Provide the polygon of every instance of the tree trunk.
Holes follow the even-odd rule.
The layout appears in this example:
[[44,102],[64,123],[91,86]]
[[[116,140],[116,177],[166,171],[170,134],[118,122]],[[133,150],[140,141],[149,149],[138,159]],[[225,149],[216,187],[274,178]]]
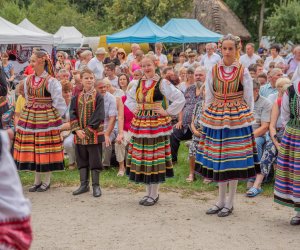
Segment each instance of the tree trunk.
[[261,0],[260,16],[259,25],[259,42],[261,41],[263,29],[264,18],[265,6],[265,0]]

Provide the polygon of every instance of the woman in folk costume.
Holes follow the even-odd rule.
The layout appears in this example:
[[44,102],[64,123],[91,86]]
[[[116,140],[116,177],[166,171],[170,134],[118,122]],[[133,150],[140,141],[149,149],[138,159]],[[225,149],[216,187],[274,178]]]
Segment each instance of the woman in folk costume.
[[[218,214],[219,217],[224,217],[230,215],[233,210],[233,202],[237,187],[238,180],[254,177],[260,170],[255,141],[253,133],[252,126],[254,119],[252,112],[254,106],[252,80],[248,70],[241,65],[236,58],[239,50],[240,42],[239,38],[230,34],[222,37],[222,50],[223,58],[220,62],[216,64],[208,74],[206,80],[206,88],[205,110],[201,118],[201,123],[203,126],[203,132],[199,144],[196,161],[196,173],[200,173],[203,177],[218,182],[219,190],[219,197],[217,203],[205,213],[209,214]],[[229,186],[229,191],[227,199],[226,198],[227,186]]]
[[5,112],[9,110],[9,108],[7,98],[8,89],[7,87],[7,83],[4,71],[2,67],[0,67],[0,129],[3,128],[2,121],[2,116]]
[[0,203],[0,249],[10,249],[25,250],[29,249],[32,239],[32,233],[30,221],[31,206],[28,200],[24,197],[22,188],[14,161],[9,150],[10,146],[8,134],[2,130],[0,132]]
[[[173,177],[173,170],[171,158],[171,154],[169,136],[172,132],[171,115],[176,115],[181,111],[185,103],[184,95],[168,81],[163,79],[155,73],[155,57],[151,55],[146,55],[141,62],[144,75],[139,81],[134,81],[134,84],[127,94],[127,99],[125,104],[135,115],[132,121],[129,131],[132,135],[129,146],[127,164],[127,174],[130,180],[139,183],[144,183],[146,186],[146,195],[140,200],[139,205],[151,206],[156,204],[159,198],[158,191],[160,183],[164,182],[166,177]],[[168,101],[173,103],[168,107]]]
[[275,180],[275,187],[274,194],[275,202],[295,209],[296,213],[295,217],[291,218],[290,225],[300,225],[300,145],[300,73],[300,64],[296,70],[292,79],[292,84],[287,90],[283,97],[281,109],[281,115],[283,126],[285,129],[280,145],[277,162],[277,166]]
[[[52,77],[51,63],[47,53],[40,51],[36,51],[31,58],[31,64],[34,68],[35,74],[28,76],[25,81],[24,90],[26,102],[17,125],[14,149],[14,158],[16,162],[18,170],[35,171],[35,178],[34,185],[28,190],[31,192],[43,192],[49,189],[50,185],[50,179],[52,171],[64,170],[63,159],[64,156],[62,142],[60,135],[60,129],[62,125],[61,117],[65,112],[67,108],[64,100],[62,96],[62,89],[61,85],[56,79]],[[42,172],[46,175],[42,183],[41,176]]]

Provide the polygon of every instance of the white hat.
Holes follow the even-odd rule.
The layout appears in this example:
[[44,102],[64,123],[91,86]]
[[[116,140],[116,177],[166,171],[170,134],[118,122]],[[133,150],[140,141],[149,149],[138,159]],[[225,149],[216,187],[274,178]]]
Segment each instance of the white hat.
[[101,47],[99,49],[98,47],[95,53],[96,55],[99,54],[106,54],[107,52],[106,53],[105,48]]

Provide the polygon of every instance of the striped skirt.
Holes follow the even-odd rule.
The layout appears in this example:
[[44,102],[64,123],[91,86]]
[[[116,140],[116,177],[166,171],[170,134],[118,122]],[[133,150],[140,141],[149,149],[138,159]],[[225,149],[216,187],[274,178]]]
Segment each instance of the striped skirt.
[[130,141],[129,148],[128,147],[127,167],[126,172],[129,177],[129,180],[133,181],[137,183],[153,184],[160,183],[164,182],[166,177],[174,177],[172,162],[171,152],[170,145],[169,136],[162,136],[154,138],[138,138],[133,136]]
[[64,159],[63,147],[61,138],[59,130],[52,130],[44,132],[39,132],[35,133],[21,130],[22,129],[17,129],[15,140],[14,149],[14,157],[18,170],[42,172],[57,171],[64,170],[63,157]]
[[287,206],[293,207],[296,211],[300,211],[300,129],[287,126],[284,133],[280,146],[277,162],[277,166],[275,179],[274,198],[275,202]]
[[253,134],[252,126],[242,128],[234,129],[223,128],[225,129],[215,129],[204,127],[202,132],[196,157],[195,173],[212,180],[216,182],[220,182],[232,180],[249,179],[247,178],[255,177],[256,173],[260,173],[260,169],[255,140]]

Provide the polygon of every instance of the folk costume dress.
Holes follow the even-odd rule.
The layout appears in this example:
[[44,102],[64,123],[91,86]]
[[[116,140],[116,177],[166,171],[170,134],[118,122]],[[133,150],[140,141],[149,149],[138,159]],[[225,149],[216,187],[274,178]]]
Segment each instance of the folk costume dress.
[[7,249],[28,250],[32,241],[32,233],[30,220],[31,208],[30,201],[23,196],[23,191],[14,161],[9,150],[10,146],[8,134],[3,129],[0,133],[0,205],[0,249]]
[[[127,167],[126,172],[130,180],[137,183],[152,184],[157,184],[165,181],[165,177],[174,177],[169,137],[172,132],[171,117],[158,115],[153,110],[154,107],[163,107],[169,115],[176,115],[181,111],[185,103],[183,94],[175,87],[166,80],[164,80],[156,74],[152,79],[148,79],[144,76],[140,81],[134,81],[133,86],[128,93],[128,97],[125,104],[133,113],[137,109],[139,110],[133,119],[129,131],[132,136],[129,144],[127,162]],[[173,103],[168,107],[168,101]]]
[[252,112],[254,106],[253,95],[253,84],[249,71],[236,61],[230,66],[226,66],[222,60],[212,68],[207,77],[206,84],[205,110],[201,118],[201,122],[203,129],[196,157],[195,172],[208,179],[218,182],[245,179],[255,176],[260,170],[255,140],[253,133],[252,126],[254,119]]
[[26,102],[17,125],[14,149],[14,157],[18,170],[23,170],[41,172],[47,172],[63,170],[64,169],[63,160],[64,156],[62,142],[60,135],[60,130],[62,123],[61,117],[65,112],[67,108],[64,100],[62,96],[62,88],[60,83],[45,71],[39,76],[33,75],[27,76],[24,87]]
[[292,79],[293,85],[289,87],[283,97],[281,111],[281,116],[285,129],[279,150],[277,161],[277,165],[275,179],[274,196],[275,202],[286,206],[293,207],[296,211],[300,212],[300,75],[296,79]]

